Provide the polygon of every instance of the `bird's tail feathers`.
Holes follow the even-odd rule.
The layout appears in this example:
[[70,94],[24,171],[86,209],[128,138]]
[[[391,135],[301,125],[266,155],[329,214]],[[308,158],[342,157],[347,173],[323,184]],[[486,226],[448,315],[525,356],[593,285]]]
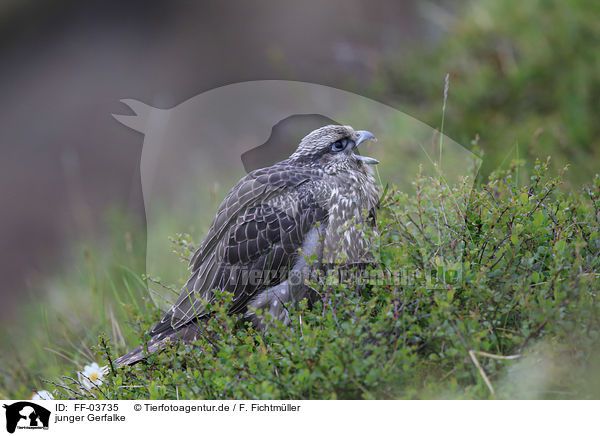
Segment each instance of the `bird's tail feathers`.
[[197,340],[201,334],[201,328],[196,322],[192,322],[177,329],[175,329],[169,325],[167,326],[163,324],[164,320],[152,330],[151,334],[153,335],[147,343],[147,353],[143,345],[135,348],[117,359],[114,363],[117,368],[128,365],[132,365],[142,360],[146,359],[149,355],[154,353],[163,349],[171,343],[182,341],[187,342]]

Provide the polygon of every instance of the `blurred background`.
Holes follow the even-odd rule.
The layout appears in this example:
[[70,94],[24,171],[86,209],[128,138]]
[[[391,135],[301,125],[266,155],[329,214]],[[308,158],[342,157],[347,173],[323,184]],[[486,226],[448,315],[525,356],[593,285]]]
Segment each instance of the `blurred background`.
[[565,189],[576,189],[597,170],[600,159],[600,5],[595,0],[513,0],[363,1],[297,2],[152,1],[104,2],[1,0],[0,5],[0,249],[0,320],[4,350],[31,334],[32,319],[47,323],[62,322],[85,330],[86,322],[64,303],[80,297],[85,302],[90,289],[104,301],[103,286],[120,290],[127,275],[131,289],[144,271],[145,221],[139,167],[143,136],[113,120],[111,113],[128,113],[119,100],[130,97],[159,108],[170,108],[204,91],[235,82],[265,79],[298,80],[336,87],[383,102],[438,128],[441,121],[445,75],[451,77],[443,131],[457,142],[483,155],[482,177],[519,156],[529,164],[536,157],[551,155],[556,168],[571,164]]
[[439,38],[439,29],[421,15],[415,1],[396,5],[384,2],[366,3],[341,1],[307,7],[297,2],[215,2],[109,1],[94,5],[73,1],[38,2],[25,0],[0,2],[0,95],[4,96],[0,111],[0,199],[2,206],[0,219],[1,317],[11,317],[13,305],[32,291],[30,284],[65,264],[65,255],[72,241],[105,236],[108,209],[126,211],[137,227],[145,223],[139,169],[143,136],[116,122],[110,114],[128,112],[118,100],[132,97],[158,108],[170,108],[201,92],[230,83],[262,79],[286,79],[320,83],[375,97],[369,90],[381,59],[402,54],[407,44]]

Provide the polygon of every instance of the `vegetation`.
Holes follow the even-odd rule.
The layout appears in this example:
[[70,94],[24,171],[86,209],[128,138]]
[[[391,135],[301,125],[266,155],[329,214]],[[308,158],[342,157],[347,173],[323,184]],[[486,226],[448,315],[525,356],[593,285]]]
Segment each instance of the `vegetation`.
[[[448,35],[437,47],[402,60],[389,59],[372,89],[408,104],[409,112],[433,125],[439,125],[443,77],[450,72],[450,92],[444,123],[445,133],[479,153],[485,149],[484,171],[471,174],[458,186],[448,186],[441,177],[428,178],[415,174],[414,191],[403,192],[388,186],[383,196],[373,250],[373,263],[346,282],[318,281],[312,284],[322,300],[290,308],[291,326],[282,326],[267,318],[267,330],[260,332],[225,314],[229,295],[219,294],[205,337],[194,344],[175,344],[134,367],[115,370],[110,363],[131,346],[143,343],[145,333],[161,315],[147,293],[143,272],[145,241],[138,226],[115,219],[109,250],[92,244],[74,251],[69,274],[46,284],[49,300],[22,307],[15,317],[28,320],[27,327],[18,332],[5,323],[0,334],[1,349],[13,351],[0,356],[0,398],[29,398],[33,390],[44,389],[61,398],[295,398],[598,398],[600,394],[600,307],[597,294],[600,287],[600,177],[596,175],[600,137],[596,114],[600,112],[600,28],[596,25],[600,4],[589,0],[481,1],[448,23]],[[93,361],[109,367],[99,387],[90,386],[86,377],[77,374]],[[173,249],[185,259],[195,244],[185,235],[174,237]],[[177,290],[182,283],[167,283],[150,276],[151,280]],[[534,157],[550,155],[557,166],[551,168],[549,160]],[[561,171],[567,161],[577,170]]]
[[560,0],[507,1],[485,0],[466,3],[461,14],[440,14],[437,21],[447,28],[443,40],[430,48],[418,46],[412,55],[385,60],[381,73],[382,78],[373,84],[383,99],[395,98],[415,116],[433,126],[440,125],[440,90],[443,77],[449,72],[451,85],[444,129],[449,136],[465,146],[475,142],[487,153],[482,172],[487,176],[498,167],[516,157],[525,159],[530,170],[537,156],[551,156],[559,168],[568,163],[578,170],[567,175],[565,188],[578,187],[590,179],[600,165],[600,125],[597,121],[600,104],[600,28],[597,24],[600,16],[600,3],[589,0]]
[[[520,163],[493,174],[487,182],[472,190],[468,177],[462,185],[448,188],[441,178],[415,180],[415,192],[401,193],[389,188],[384,196],[373,253],[375,261],[361,277],[368,278],[357,285],[356,276],[347,282],[317,281],[312,285],[323,298],[311,307],[306,303],[291,309],[292,325],[285,327],[266,317],[267,331],[258,332],[225,313],[230,295],[221,293],[214,306],[215,315],[206,325],[206,337],[191,345],[177,344],[133,367],[108,371],[101,386],[88,390],[81,381],[57,380],[55,395],[66,397],[124,399],[151,398],[594,398],[599,392],[597,343],[600,336],[600,306],[596,297],[600,284],[600,177],[578,194],[565,194],[557,190],[561,176],[548,177],[548,162],[537,162],[529,186],[517,186],[514,182]],[[120,324],[117,330],[138,332],[139,341],[161,314],[148,303],[145,308],[125,305],[133,324]],[[95,356],[107,364],[126,349],[115,341],[114,329],[104,329]],[[188,244],[176,240],[174,245],[183,257],[189,255]],[[400,281],[391,278],[399,268],[405,274]],[[452,252],[460,253],[461,263],[455,262]]]
[[[547,163],[537,162],[529,186],[514,185],[518,163],[508,170],[495,172],[487,183],[471,192],[468,181],[451,189],[438,179],[417,179],[414,193],[387,192],[379,224],[381,233],[374,250],[376,261],[369,278],[383,277],[357,286],[354,278],[346,283],[314,283],[322,298],[312,309],[304,305],[292,310],[292,325],[287,328],[271,321],[271,327],[263,334],[241,326],[226,315],[227,295],[215,306],[216,317],[207,325],[207,337],[192,346],[177,345],[161,355],[150,357],[147,364],[110,374],[102,395],[108,398],[414,398],[447,397],[480,398],[496,397],[589,398],[599,395],[597,344],[600,337],[600,306],[596,295],[600,285],[600,178],[578,195],[557,193],[560,177],[547,177]],[[439,255],[449,247],[462,247],[462,274],[434,274],[439,271],[456,272],[457,264],[441,264]],[[403,271],[434,271],[433,275],[410,274],[397,284],[389,274],[400,266]]]

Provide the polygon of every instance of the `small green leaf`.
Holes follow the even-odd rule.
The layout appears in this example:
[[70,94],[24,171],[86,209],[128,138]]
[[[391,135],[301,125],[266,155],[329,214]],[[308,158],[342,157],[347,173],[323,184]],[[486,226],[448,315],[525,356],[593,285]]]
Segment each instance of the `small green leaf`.
[[523,192],[520,196],[520,200],[523,205],[527,204],[529,201],[529,197],[527,192]]

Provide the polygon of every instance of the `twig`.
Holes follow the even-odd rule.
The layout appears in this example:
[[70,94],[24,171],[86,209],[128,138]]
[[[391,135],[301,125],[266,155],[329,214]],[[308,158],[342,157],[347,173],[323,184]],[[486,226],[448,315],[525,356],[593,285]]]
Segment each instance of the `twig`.
[[[90,394],[93,398],[97,398],[95,394],[89,389],[86,387],[80,382],[71,377],[67,376],[61,376],[61,378],[67,379],[72,381],[75,385],[78,385],[81,390],[86,392]],[[93,383],[85,374],[81,374],[85,377],[91,382]]]
[[522,351],[526,347],[531,339],[540,334],[541,331],[545,326],[547,324],[547,320],[545,320],[538,325],[532,333],[530,333],[523,343],[520,348]]
[[472,361],[478,370],[481,376],[486,384],[492,395],[496,394],[495,393],[494,389],[491,383],[480,364],[475,355],[475,353],[473,350],[469,350],[468,353]]
[[110,355],[106,341],[104,336],[102,336],[101,339],[101,345],[102,347],[109,364],[111,371],[112,375],[116,375],[116,373],[115,369],[113,365],[113,362]]
[[77,396],[81,395],[81,393],[74,390],[68,386],[66,385],[60,384],[50,380],[44,379],[40,379],[42,380],[42,382],[51,384],[59,388],[67,390],[71,392]]
[[474,352],[482,356],[494,359],[506,360],[510,360],[517,359],[521,357],[521,354],[520,354],[505,356],[493,354],[482,351],[476,351]]

